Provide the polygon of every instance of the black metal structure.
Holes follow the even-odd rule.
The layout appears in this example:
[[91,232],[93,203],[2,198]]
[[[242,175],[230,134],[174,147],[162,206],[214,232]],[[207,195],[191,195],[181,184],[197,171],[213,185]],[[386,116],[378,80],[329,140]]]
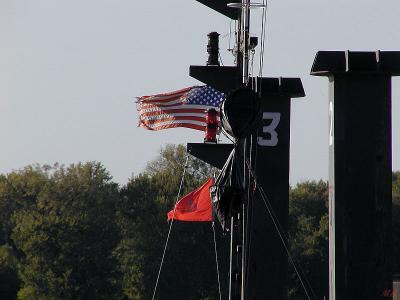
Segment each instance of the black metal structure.
[[391,76],[400,75],[400,52],[380,52],[321,51],[317,53],[311,72],[314,76],[327,76],[329,80],[330,97],[329,101],[330,117],[329,209],[330,293],[330,300],[361,299],[365,300],[385,299],[385,291],[392,289],[392,281],[391,260],[392,256],[391,207],[392,189],[391,174],[392,170],[391,129]]
[[241,74],[239,68],[236,66],[196,66],[192,65],[189,69],[189,75],[194,78],[213,87],[222,92],[228,93],[237,88],[241,85]]
[[[276,221],[280,224],[280,228],[283,240],[287,236],[288,224],[289,174],[290,126],[290,118],[291,98],[304,97],[304,92],[300,78],[262,78],[261,83],[261,109],[263,121],[260,125],[247,140],[248,146],[253,143],[254,159],[251,163],[256,175],[258,187],[264,191],[269,205],[276,217]],[[248,215],[245,233],[245,264],[246,268],[245,277],[245,299],[258,300],[266,299],[281,300],[287,299],[288,295],[287,285],[288,265],[288,257],[280,237],[271,217],[267,212],[264,201],[261,197],[261,194],[254,189],[254,182],[249,182],[251,196],[249,200],[247,210]]]
[[[232,194],[234,205],[229,205],[231,243],[230,254],[229,300],[262,299],[285,300],[288,295],[287,287],[288,257],[282,242],[287,237],[288,215],[290,124],[290,98],[305,96],[300,78],[249,78],[249,50],[257,44],[256,39],[249,38],[250,18],[250,0],[196,0],[223,14],[238,21],[236,66],[218,66],[214,59],[206,66],[190,66],[189,75],[228,95],[239,88],[250,87],[250,83],[255,83],[257,98],[261,104],[260,111],[262,121],[258,124],[254,118],[257,127],[252,129],[244,136],[237,136],[235,148],[235,162],[236,174],[243,182],[234,187]],[[229,155],[226,145],[212,145],[188,144],[188,152],[220,169]],[[268,202],[269,209],[274,215],[274,223],[263,202]],[[236,3],[236,9],[228,7],[227,3]],[[280,238],[275,223],[279,223]],[[261,196],[260,190],[264,191],[267,198]],[[235,205],[240,198],[240,205]]]
[[213,0],[195,0],[201,3],[230,18],[234,20],[238,20],[240,15],[240,11],[236,9],[228,7],[228,3],[241,3],[241,0],[217,0],[219,1]]
[[[244,205],[245,214],[237,213],[231,218],[230,229],[232,235],[231,244],[231,254],[230,299],[271,299],[282,300],[287,299],[287,286],[288,258],[280,237],[267,210],[259,192],[255,192],[255,182],[246,182],[249,195],[248,199]],[[261,92],[261,112],[263,120],[259,126],[244,142],[246,146],[240,145],[239,149],[247,149],[242,153],[243,159],[250,156],[256,159],[249,163],[257,178],[257,184],[265,193],[278,222],[281,226],[283,236],[287,236],[288,212],[290,129],[290,98],[303,97],[304,93],[300,78],[258,78]],[[216,166],[217,153],[224,149],[225,153],[218,155],[222,162],[228,155],[228,145],[214,145],[188,144],[191,153],[197,157]],[[244,268],[244,278],[242,278],[242,268]],[[244,220],[243,215],[248,216]],[[213,87],[218,89],[218,85]]]
[[196,157],[202,160],[219,169],[223,169],[222,168],[226,160],[228,159],[229,155],[233,149],[233,144],[218,144],[196,143],[187,143],[187,152]]

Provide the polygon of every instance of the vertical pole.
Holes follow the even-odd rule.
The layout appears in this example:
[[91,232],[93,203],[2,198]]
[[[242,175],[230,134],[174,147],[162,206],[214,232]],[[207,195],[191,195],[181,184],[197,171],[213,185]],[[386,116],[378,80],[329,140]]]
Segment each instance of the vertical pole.
[[250,201],[249,196],[247,192],[249,189],[249,175],[248,168],[246,162],[252,154],[247,150],[250,149],[247,142],[251,137],[251,136],[245,139],[244,139],[242,147],[243,151],[243,185],[244,197],[242,205],[242,216],[241,229],[242,243],[241,247],[242,251],[241,271],[241,299],[244,300],[246,297],[245,283],[246,277],[246,267],[247,263],[246,259],[247,255],[247,241],[246,234],[248,223],[247,225],[248,213],[248,202]]
[[[231,223],[230,265],[230,275],[229,300],[236,300],[245,299],[244,291],[243,287],[244,283],[245,253],[244,251],[245,241],[245,220],[244,216],[246,215],[246,199],[242,199],[242,203],[232,212]],[[236,159],[240,160],[237,164],[243,166],[243,169],[237,171],[242,171],[244,176],[241,189],[245,190],[247,185],[245,164],[246,146],[246,142],[244,138],[243,140],[239,140],[238,145],[236,149],[237,153]]]
[[241,20],[242,26],[242,36],[241,43],[240,45],[243,57],[242,73],[243,79],[243,83],[248,86],[249,76],[249,41],[250,19],[250,1],[248,0],[242,0],[242,15]]
[[240,218],[241,212],[237,212],[232,215],[231,220],[231,225],[230,229],[231,233],[230,254],[230,274],[229,281],[230,279],[229,290],[229,300],[239,300],[241,296],[240,284],[241,280],[240,276],[241,274],[241,268],[240,264],[241,260],[241,244],[240,235],[241,231],[240,224]]
[[[234,300],[245,299],[245,292],[244,288],[245,284],[245,240],[246,224],[245,220],[246,210],[246,201],[243,201],[240,211],[231,218],[231,233],[230,266],[230,274],[229,299]],[[240,73],[242,77],[241,82],[246,86],[249,80],[248,65],[249,58],[248,49],[250,18],[250,13],[249,0],[242,0],[241,12],[238,24],[238,39],[237,43],[238,47],[237,58],[237,66],[240,70]],[[243,187],[246,191],[246,166],[245,162],[246,152],[246,143],[244,140],[238,148],[243,159],[243,170],[244,174],[243,179]]]

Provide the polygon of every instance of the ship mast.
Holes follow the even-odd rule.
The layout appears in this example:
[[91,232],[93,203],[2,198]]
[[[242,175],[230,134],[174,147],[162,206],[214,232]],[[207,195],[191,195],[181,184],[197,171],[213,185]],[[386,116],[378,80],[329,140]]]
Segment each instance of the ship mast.
[[[246,217],[248,210],[248,205],[249,199],[243,199],[241,205],[241,209],[232,215],[230,233],[231,233],[230,254],[230,269],[229,292],[229,300],[244,300],[246,296],[245,288],[246,284],[245,280],[246,278],[246,232],[248,229],[246,225]],[[241,75],[241,84],[246,87],[249,82],[249,40],[250,18],[250,0],[241,0],[243,2],[230,5],[241,9],[238,21],[237,50],[237,54],[236,58],[237,66]],[[242,154],[243,174],[243,182],[242,184],[244,191],[248,185],[246,161],[249,154],[246,140],[240,141],[239,150]]]
[[[251,49],[256,46],[256,40],[249,37],[250,25],[250,7],[266,7],[262,4],[251,3],[247,0],[196,0],[234,20],[237,20],[237,37],[235,50],[236,62],[234,66],[220,66],[216,64],[203,66],[191,65],[189,71],[190,76],[226,94],[227,98],[224,103],[231,103],[230,108],[233,112],[234,118],[223,118],[228,128],[236,127],[238,134],[231,132],[237,141],[234,145],[194,143],[188,143],[188,151],[194,156],[219,168],[223,168],[224,163],[229,157],[234,146],[235,179],[231,191],[224,196],[233,197],[228,209],[221,208],[219,212],[225,218],[230,216],[230,230],[231,238],[230,247],[229,300],[265,299],[267,294],[270,299],[287,300],[287,287],[288,257],[282,244],[287,236],[288,222],[289,182],[290,109],[291,98],[304,97],[304,90],[300,78],[257,78],[257,93],[249,90],[251,81],[249,74],[249,58]],[[256,121],[257,116],[246,115],[253,111],[252,106],[256,97],[259,101],[260,122],[255,122],[255,128],[247,128],[250,133],[241,135],[240,126],[251,126],[251,120]],[[223,116],[230,115],[228,105],[223,108]],[[283,238],[276,232],[283,233]],[[280,224],[279,229],[274,225]]]
[[242,3],[229,3],[228,6],[232,8],[237,8],[241,10],[238,20],[238,24],[237,46],[237,51],[236,56],[237,66],[241,72],[242,76],[242,83],[247,85],[249,80],[249,40],[250,18],[250,0],[242,0]]

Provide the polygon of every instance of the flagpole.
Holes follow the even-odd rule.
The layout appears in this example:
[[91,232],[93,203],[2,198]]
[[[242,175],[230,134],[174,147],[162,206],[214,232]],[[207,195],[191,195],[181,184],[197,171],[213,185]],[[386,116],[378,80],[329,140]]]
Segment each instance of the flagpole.
[[[243,67],[243,83],[247,86],[249,82],[249,42],[250,20],[250,0],[242,0],[242,35]],[[247,254],[246,237],[247,228],[246,219],[249,198],[247,196],[248,194],[245,192],[246,196],[242,205],[242,219],[241,217],[242,225],[242,265],[241,288],[241,298],[242,300],[246,299],[246,281],[245,283],[246,275],[246,258]],[[243,145],[243,184],[245,188],[245,191],[248,189],[249,181],[247,175],[246,165],[247,155],[251,155],[251,153],[247,151],[247,139],[245,139]]]
[[[240,44],[242,55],[242,71],[243,83],[246,87],[249,82],[249,41],[250,19],[250,0],[242,0],[241,17],[241,46]],[[241,225],[239,230],[242,230],[241,234],[242,238],[241,269],[241,300],[244,300],[246,297],[245,289],[246,267],[246,241],[246,233],[247,229],[246,222],[247,204],[246,202],[250,200],[246,196],[244,200],[243,198],[241,217]],[[247,150],[247,139],[245,139],[242,145],[243,157],[243,187],[246,192],[249,183],[247,179],[246,162],[248,153]]]
[[250,18],[250,0],[242,0],[241,19],[242,27],[241,32],[242,30],[241,39],[241,48],[243,53],[242,56],[243,57],[242,68],[243,83],[247,86],[249,79],[249,40]]
[[[245,238],[247,230],[246,225],[246,218],[247,202],[250,199],[243,199],[239,211],[233,214],[231,218],[230,269],[229,300],[242,300],[246,299],[245,280],[246,276],[246,242]],[[247,86],[249,82],[249,40],[250,18],[250,0],[242,0],[241,5],[241,10],[238,23],[237,54],[236,61],[241,77],[241,83],[245,86]],[[244,139],[239,145],[239,147],[243,161],[243,179],[242,188],[246,191],[248,187],[248,181],[246,165],[246,155],[248,155],[246,139]],[[236,275],[240,274],[240,278]]]

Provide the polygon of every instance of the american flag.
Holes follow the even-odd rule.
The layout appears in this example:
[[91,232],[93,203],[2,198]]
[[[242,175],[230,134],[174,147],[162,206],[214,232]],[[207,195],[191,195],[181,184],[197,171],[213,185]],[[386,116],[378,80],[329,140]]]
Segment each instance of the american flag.
[[205,119],[207,109],[213,108],[218,110],[219,105],[225,98],[225,94],[220,92],[209,86],[195,86],[168,93],[155,95],[138,97],[137,104],[137,108],[139,115],[139,122],[138,126],[151,130],[159,130],[168,128],[183,127],[204,131],[206,127]]

